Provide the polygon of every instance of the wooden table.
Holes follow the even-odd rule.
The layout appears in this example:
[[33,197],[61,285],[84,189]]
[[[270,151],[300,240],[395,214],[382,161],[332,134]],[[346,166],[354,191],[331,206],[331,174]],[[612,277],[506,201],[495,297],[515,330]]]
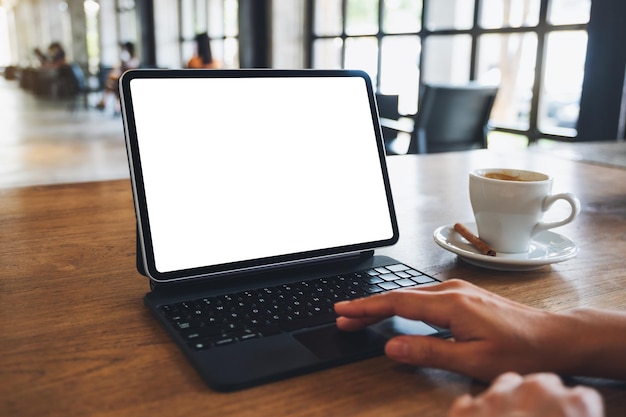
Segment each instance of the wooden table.
[[[62,185],[0,190],[0,416],[180,416],[184,415],[255,416],[442,416],[458,394],[483,391],[485,386],[466,377],[440,370],[405,367],[381,357],[230,394],[213,393],[203,382],[141,302],[149,283],[135,271],[135,228],[129,180]],[[441,279],[460,277],[520,302],[550,310],[562,310],[584,305],[626,310],[626,170],[582,163],[524,151],[503,155],[488,150],[434,155],[389,157],[389,166],[402,236],[398,245],[379,251],[422,268]],[[437,226],[458,221],[473,221],[467,193],[468,170],[488,166],[510,166],[537,169],[555,175],[555,191],[573,191],[582,199],[582,215],[573,223],[556,230],[580,244],[578,257],[532,272],[503,272],[480,269],[463,262],[433,243],[432,232]],[[623,416],[626,409],[626,386],[618,382],[595,379],[580,380],[600,389],[606,402],[608,416]]]
[[572,143],[562,142],[552,142],[548,145],[534,146],[532,147],[537,150],[554,154],[554,155],[568,159],[581,161],[587,163],[610,166],[626,169],[626,141],[622,140],[620,141],[577,142]]

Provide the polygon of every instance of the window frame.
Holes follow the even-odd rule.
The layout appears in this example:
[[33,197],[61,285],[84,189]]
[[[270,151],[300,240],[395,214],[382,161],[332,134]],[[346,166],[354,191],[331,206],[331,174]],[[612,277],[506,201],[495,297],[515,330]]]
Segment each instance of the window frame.
[[316,41],[322,39],[341,38],[341,68],[345,66],[346,41],[350,38],[367,37],[375,36],[378,42],[378,58],[375,85],[380,89],[382,60],[381,45],[384,38],[396,36],[417,36],[422,46],[419,57],[419,83],[423,83],[424,63],[429,36],[441,36],[468,35],[471,39],[470,63],[469,68],[469,81],[475,81],[477,76],[478,58],[478,43],[481,36],[493,34],[502,35],[535,33],[537,40],[537,45],[533,86],[528,125],[527,129],[516,128],[508,126],[493,125],[494,131],[526,136],[529,144],[534,143],[541,139],[549,139],[563,141],[573,141],[577,138],[552,132],[542,132],[539,128],[539,115],[540,97],[542,92],[544,68],[546,63],[545,54],[547,37],[552,33],[570,31],[588,31],[589,23],[582,23],[553,25],[548,21],[549,9],[552,0],[540,0],[539,18],[537,24],[517,27],[486,28],[480,26],[480,14],[483,0],[475,0],[471,27],[466,29],[428,29],[427,23],[428,9],[431,2],[436,0],[423,0],[422,4],[421,27],[418,32],[386,33],[383,25],[385,0],[379,0],[378,9],[378,32],[374,35],[347,35],[346,30],[346,9],[348,0],[341,0],[341,33],[336,35],[318,35],[314,33],[315,21],[315,4],[316,0],[307,0],[308,4],[307,11],[309,33],[307,59],[306,65],[312,67],[314,60],[314,45]]

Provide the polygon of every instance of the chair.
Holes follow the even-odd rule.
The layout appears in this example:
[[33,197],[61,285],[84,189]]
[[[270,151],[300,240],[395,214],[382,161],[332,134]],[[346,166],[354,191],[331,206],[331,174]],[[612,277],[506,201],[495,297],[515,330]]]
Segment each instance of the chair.
[[472,84],[463,86],[429,85],[423,84],[421,94],[421,100],[418,113],[414,117],[415,123],[407,153],[412,154],[432,153],[487,148],[488,121],[498,91],[498,87],[488,86],[481,86]]
[[77,110],[77,100],[82,100],[84,109],[89,108],[88,97],[91,94],[102,90],[99,87],[95,88],[91,88],[80,64],[76,63],[72,63],[62,68],[61,76],[62,78],[67,97],[71,98],[69,110],[73,112]]
[[398,95],[388,95],[379,93],[375,93],[376,101],[378,106],[378,110],[380,118],[395,120],[399,120],[400,116],[398,109],[399,97]]
[[385,126],[384,121],[396,121],[401,117],[398,111],[399,95],[387,95],[379,93],[375,93],[379,116],[381,120],[382,133],[385,143],[394,139],[397,133],[396,131]]
[[[376,93],[376,97],[382,134],[387,154],[390,155],[397,154],[396,144],[400,131],[405,133],[412,128],[412,121],[406,117],[400,114],[398,109],[399,103],[399,96]],[[407,126],[408,121],[411,126]],[[407,148],[405,143],[404,148]]]

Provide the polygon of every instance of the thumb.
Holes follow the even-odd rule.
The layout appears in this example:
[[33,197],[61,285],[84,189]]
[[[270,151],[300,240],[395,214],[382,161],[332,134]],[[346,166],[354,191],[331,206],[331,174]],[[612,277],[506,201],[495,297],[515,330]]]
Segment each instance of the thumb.
[[459,343],[428,336],[400,336],[392,338],[388,341],[385,347],[385,352],[388,357],[399,362],[420,366],[438,368],[467,374],[468,357],[467,347],[465,343]]

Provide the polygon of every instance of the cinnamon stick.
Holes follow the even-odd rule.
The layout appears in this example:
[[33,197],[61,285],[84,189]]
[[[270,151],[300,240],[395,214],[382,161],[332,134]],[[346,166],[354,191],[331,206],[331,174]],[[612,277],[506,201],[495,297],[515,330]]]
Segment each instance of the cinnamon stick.
[[453,229],[466,239],[484,255],[491,256],[496,256],[496,251],[487,244],[481,240],[470,231],[461,223],[456,223]]

